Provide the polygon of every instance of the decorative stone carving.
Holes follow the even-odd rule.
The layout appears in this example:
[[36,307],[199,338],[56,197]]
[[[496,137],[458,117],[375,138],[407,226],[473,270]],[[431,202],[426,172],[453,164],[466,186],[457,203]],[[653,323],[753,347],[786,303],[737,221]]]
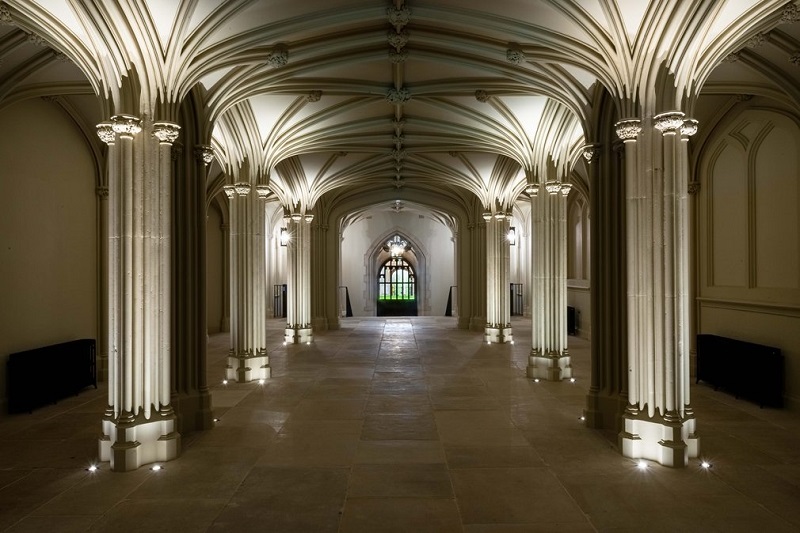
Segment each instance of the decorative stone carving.
[[751,38],[747,41],[746,46],[750,48],[755,48],[763,45],[767,41],[769,34],[767,33],[758,33]]
[[0,4],[0,25],[13,25],[13,20],[7,5],[3,4]]
[[568,183],[562,183],[561,186],[560,191],[562,195],[562,196],[567,197],[572,189],[572,184]]
[[525,193],[532,197],[537,195],[539,191],[539,185],[534,183],[530,183],[526,186]]
[[790,3],[785,6],[781,17],[780,22],[784,24],[790,23],[794,23],[800,20],[800,9],[795,3]]
[[391,31],[387,32],[387,40],[390,46],[392,46],[398,53],[404,47],[405,47],[409,40],[409,35],[407,31],[403,30],[399,32]]
[[194,152],[196,158],[202,161],[205,165],[209,165],[214,159],[214,152],[212,147],[207,145],[200,145],[195,147]]
[[408,88],[403,87],[399,89],[391,88],[387,93],[386,98],[390,103],[395,104],[399,104],[407,102],[411,99],[411,94]]
[[306,97],[306,101],[309,102],[316,102],[320,101],[322,95],[322,91],[320,90],[314,90],[309,93]]
[[113,127],[110,122],[106,122],[97,124],[97,134],[101,141],[107,144],[113,144],[115,140],[115,135]]
[[525,57],[522,51],[517,49],[508,49],[506,52],[506,59],[510,62],[519,65],[525,61]]
[[394,135],[393,138],[393,144],[399,149],[405,141],[405,139],[403,135]]
[[390,24],[394,27],[395,31],[399,33],[405,25],[407,25],[410,19],[411,10],[404,6],[399,8],[395,7],[391,7],[387,9],[387,17]]
[[348,155],[348,152],[344,151],[340,151],[335,154],[338,157],[344,157]]
[[248,195],[251,190],[251,184],[241,182],[234,184],[234,190],[239,197]]
[[740,52],[734,52],[730,54],[729,54],[722,59],[723,64],[724,63],[734,63],[739,61],[740,59]]
[[403,160],[406,156],[406,151],[402,149],[393,149],[391,155],[393,159],[397,162],[399,162]]
[[793,53],[789,58],[789,62],[796,66],[800,66],[800,51]]
[[653,117],[655,128],[662,132],[662,134],[675,133],[684,126],[684,113],[677,111],[672,111],[657,115]]
[[235,197],[236,193],[236,189],[235,186],[231,185],[224,185],[223,189],[228,199],[231,200]]
[[695,119],[685,119],[681,128],[681,132],[682,136],[686,137],[690,137],[696,134],[698,130],[698,121]]
[[141,131],[141,120],[136,117],[128,115],[116,115],[111,117],[111,120],[113,131],[121,135],[129,136],[133,136]]
[[313,221],[314,217],[314,215],[312,214],[305,214],[303,218],[306,223],[310,223]]
[[405,120],[401,119],[399,120],[393,120],[392,123],[393,128],[395,133],[395,135],[400,135],[405,125]]
[[600,145],[585,145],[583,149],[582,155],[587,162],[591,164],[591,163],[599,158],[600,152]]
[[160,143],[165,143],[172,144],[177,138],[179,134],[180,126],[176,124],[168,122],[155,122],[153,125],[153,131],[152,135],[158,139]]
[[109,195],[109,191],[108,187],[102,186],[96,188],[96,194],[99,198],[103,199],[107,199]]
[[615,130],[618,137],[624,141],[635,140],[642,131],[640,119],[626,119],[620,121],[615,124]]
[[404,63],[408,57],[408,51],[406,50],[394,51],[396,50],[389,50],[389,58],[391,63],[396,64]]
[[549,194],[553,195],[558,193],[561,189],[561,183],[552,181],[548,181],[545,185],[545,189]]
[[693,195],[695,195],[700,192],[701,186],[700,182],[696,181],[690,181],[688,184],[688,188],[687,190],[688,194]]
[[475,98],[480,102],[484,103],[488,101],[489,100],[489,96],[487,92],[483,90],[476,90],[475,93]]
[[54,54],[55,59],[61,62],[67,62],[71,61],[69,57],[70,56],[68,56],[62,52],[55,52],[55,56]]
[[737,101],[742,102],[748,101],[752,99],[754,95],[750,94],[740,94],[736,96]]
[[275,68],[285,66],[288,62],[288,51],[284,48],[277,48],[268,56],[267,60],[267,64]]
[[28,36],[27,41],[36,46],[47,46],[48,44],[46,40],[37,34],[31,33],[32,34],[28,34]]
[[259,199],[266,199],[268,196],[270,192],[268,186],[264,185],[257,185],[256,188],[257,195]]

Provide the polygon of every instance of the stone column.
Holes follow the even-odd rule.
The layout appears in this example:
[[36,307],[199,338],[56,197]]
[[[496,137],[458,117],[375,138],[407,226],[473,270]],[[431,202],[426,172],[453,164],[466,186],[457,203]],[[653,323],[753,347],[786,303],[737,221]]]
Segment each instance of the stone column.
[[624,427],[619,437],[624,456],[650,459],[668,466],[685,466],[689,458],[698,456],[699,442],[695,434],[695,419],[688,404],[689,336],[688,307],[689,286],[688,263],[689,244],[687,199],[688,166],[681,134],[685,121],[682,112],[668,112],[652,118],[656,130],[641,130],[637,121],[622,121],[617,128],[626,145],[626,156],[628,271],[628,405],[623,416]]
[[231,347],[228,358],[227,378],[243,382],[269,378],[271,374],[266,347],[266,264],[264,235],[265,227],[265,200],[268,193],[266,186],[259,185],[255,191],[248,182],[223,187],[230,202],[229,216],[230,236],[230,287]]
[[484,332],[484,340],[488,343],[500,343],[513,342],[513,338],[510,317],[510,285],[509,281],[510,253],[507,237],[509,229],[510,215],[500,212],[494,214],[487,212],[482,216],[486,222],[486,281],[486,324]]
[[[109,318],[108,264],[108,189],[107,184],[96,188],[97,202],[97,247],[99,272],[97,301],[98,305],[98,325],[96,351],[97,349],[96,374],[98,381],[106,381],[108,377],[108,344]],[[114,143],[113,130],[110,130],[110,136],[109,153]],[[103,128],[111,128],[110,124],[106,124]]]
[[220,230],[222,234],[223,243],[222,260],[222,310],[220,324],[220,332],[230,332],[231,323],[230,316],[230,288],[231,284],[230,279],[230,236],[229,225],[223,222],[220,226]]
[[[170,147],[178,133],[179,126],[169,123],[145,123],[144,128],[150,135],[137,135],[143,128],[142,121],[132,115],[112,116],[111,127],[114,134],[114,148],[109,149],[109,339],[109,406],[102,422],[103,435],[99,443],[100,460],[110,461],[112,470],[129,471],[147,463],[170,460],[179,455],[180,437],[176,430],[176,418],[170,403],[170,321],[171,303],[170,274],[171,196]],[[107,124],[98,126],[102,138],[109,136]],[[155,140],[156,132],[163,132],[167,139],[163,142]]]
[[287,326],[285,330],[285,342],[294,344],[299,343],[310,343],[313,339],[311,320],[311,270],[310,259],[311,223],[314,218],[313,214],[303,214],[295,212],[291,217],[289,228],[291,238],[287,246],[288,261],[287,280]]
[[531,227],[532,311],[532,344],[527,371],[528,377],[556,381],[572,377],[571,359],[568,351],[566,315],[567,305],[567,269],[566,200],[571,188],[571,184],[558,182],[546,182],[545,192],[537,191],[531,198]]

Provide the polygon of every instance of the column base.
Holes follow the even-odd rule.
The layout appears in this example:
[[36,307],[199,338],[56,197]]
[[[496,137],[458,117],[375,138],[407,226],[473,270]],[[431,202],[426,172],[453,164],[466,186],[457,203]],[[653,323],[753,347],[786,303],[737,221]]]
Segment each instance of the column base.
[[569,379],[572,377],[571,358],[567,349],[560,353],[553,351],[543,354],[537,350],[532,350],[530,354],[526,373],[528,378],[544,379],[550,381],[559,381],[565,379]]
[[169,405],[160,412],[154,412],[149,420],[144,418],[143,412],[135,417],[129,413],[123,413],[117,418],[109,417],[102,419],[102,435],[99,441],[99,460],[109,461],[112,471],[133,471],[146,464],[176,459],[180,453],[181,438],[176,429],[176,417]]
[[634,405],[629,405],[623,416],[623,429],[618,437],[623,456],[636,459],[649,459],[665,466],[676,467],[686,467],[689,459],[699,457],[699,438],[695,435],[696,425],[696,419],[692,416],[681,418],[678,413],[668,413],[663,416],[657,412],[653,417],[649,417],[645,411],[639,411]]
[[295,327],[287,327],[285,330],[285,334],[284,339],[287,344],[305,344],[313,341],[313,329],[306,326],[304,327],[299,326]]
[[488,343],[507,343],[513,341],[512,329],[510,325],[505,327],[498,327],[486,325],[484,331],[484,340]]
[[233,355],[229,354],[228,359],[228,364],[226,370],[226,378],[230,380],[235,380],[241,383],[264,379],[269,379],[271,376],[271,370],[269,366],[269,358],[266,353],[266,349],[262,349],[254,355],[250,352]]

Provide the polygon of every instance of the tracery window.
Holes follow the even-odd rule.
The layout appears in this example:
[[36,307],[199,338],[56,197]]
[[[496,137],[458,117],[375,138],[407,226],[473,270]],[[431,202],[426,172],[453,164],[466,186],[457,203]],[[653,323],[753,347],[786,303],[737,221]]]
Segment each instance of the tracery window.
[[391,257],[381,265],[378,277],[378,300],[415,300],[415,274],[412,266],[401,255],[410,249],[406,241],[402,240],[400,235],[396,235],[385,244],[384,250],[390,253]]

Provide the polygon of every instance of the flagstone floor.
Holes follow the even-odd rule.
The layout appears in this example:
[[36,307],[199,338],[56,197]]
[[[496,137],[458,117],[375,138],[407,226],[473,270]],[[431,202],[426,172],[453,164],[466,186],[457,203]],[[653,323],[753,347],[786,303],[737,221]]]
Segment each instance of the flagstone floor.
[[111,473],[106,462],[93,474],[85,470],[95,457],[106,393],[103,386],[29,414],[0,417],[0,532],[146,531],[377,532],[460,532],[613,531],[617,532],[800,531],[800,413],[761,408],[700,384],[691,386],[703,454],[714,466],[704,471],[696,460],[685,469],[672,469],[653,464],[644,471],[618,453],[615,437],[585,428],[580,420],[589,382],[589,342],[569,337],[576,382],[537,383],[525,378],[526,357],[530,347],[530,322],[514,318],[515,345],[485,345],[480,333],[457,330],[451,317],[345,319],[341,330],[318,333],[312,345],[282,346],[282,321],[270,321],[269,346],[273,378],[264,383],[222,383],[228,339],[223,333],[209,339],[209,378],[217,421],[215,429],[184,436],[182,455],[156,472],[145,467],[130,473]]

